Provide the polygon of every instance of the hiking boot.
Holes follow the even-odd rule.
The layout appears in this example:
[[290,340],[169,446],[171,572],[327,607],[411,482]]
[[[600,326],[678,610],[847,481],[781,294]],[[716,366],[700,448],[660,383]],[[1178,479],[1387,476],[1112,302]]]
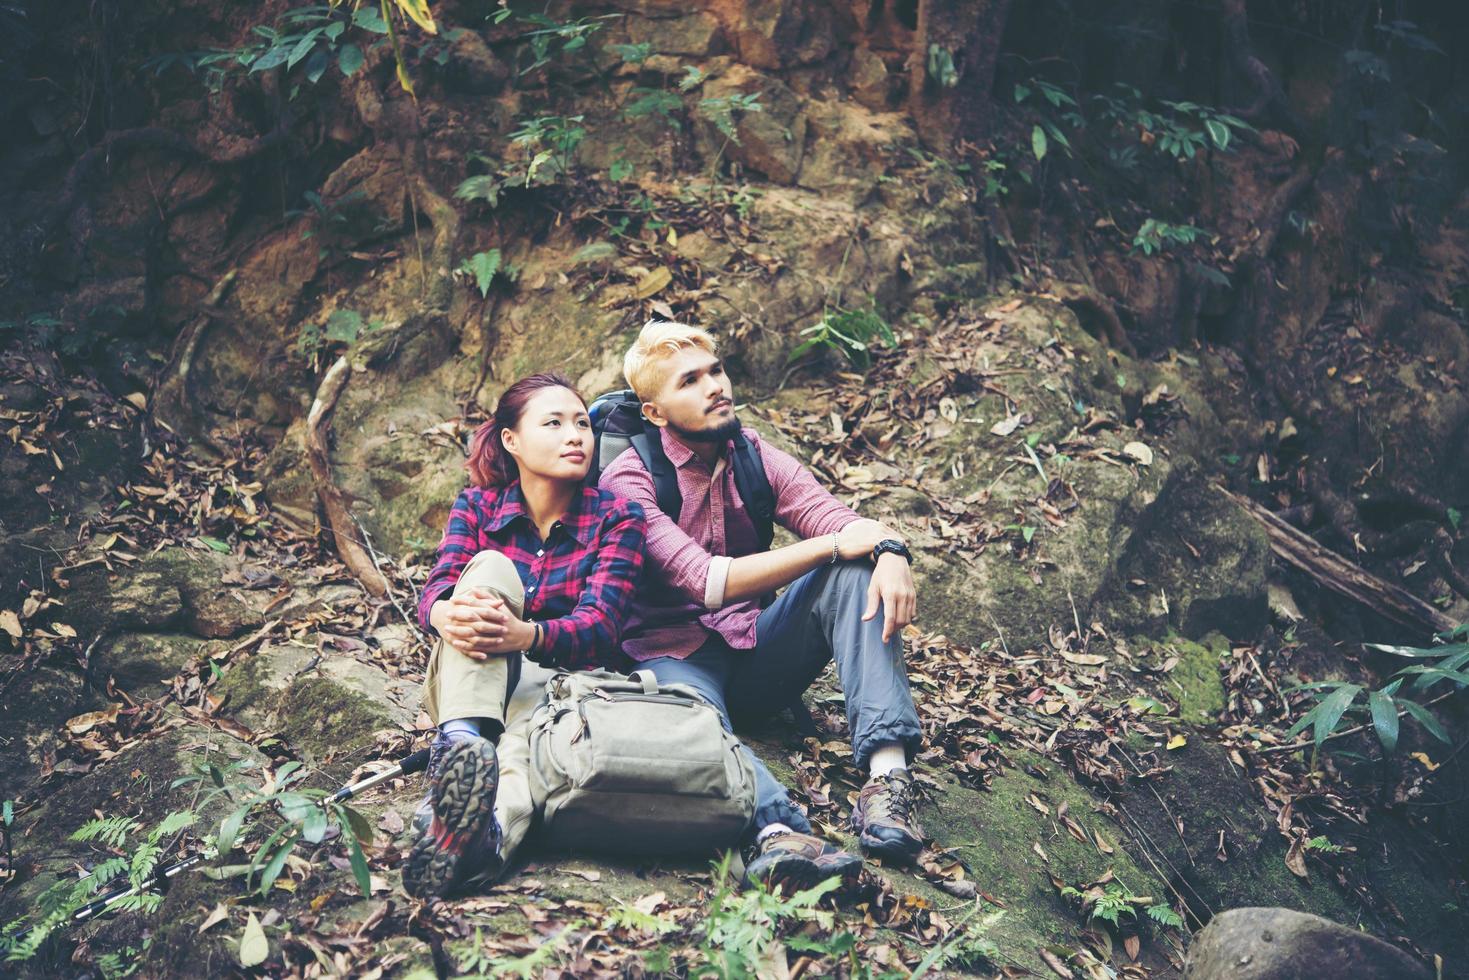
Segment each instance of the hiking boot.
[[925,835],[915,816],[914,779],[908,768],[898,768],[885,776],[873,777],[861,790],[851,818],[854,831],[858,834],[862,850],[866,855],[902,864],[911,863],[922,849]]
[[431,825],[433,816],[433,786],[443,768],[443,761],[446,754],[451,747],[463,738],[457,740],[439,731],[430,747],[429,759],[425,771],[425,780],[428,790],[412,816],[410,825],[416,835],[421,836],[426,833]]
[[854,883],[864,864],[859,856],[845,852],[814,836],[791,831],[782,831],[771,834],[756,844],[759,853],[746,861],[745,881],[747,885],[762,884],[772,891],[779,887],[788,895],[814,886],[827,879],[842,878],[849,884]]
[[498,778],[498,763],[494,745],[486,739],[476,738],[454,743],[445,753],[430,792],[431,824],[413,846],[403,868],[404,887],[410,895],[422,899],[444,898],[476,877],[499,871],[500,831],[493,814]]

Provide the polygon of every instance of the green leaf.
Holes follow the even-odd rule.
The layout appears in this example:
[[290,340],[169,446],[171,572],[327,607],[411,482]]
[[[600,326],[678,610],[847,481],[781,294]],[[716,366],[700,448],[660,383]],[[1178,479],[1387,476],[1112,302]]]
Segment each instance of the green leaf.
[[287,68],[292,68],[308,54],[315,45],[317,37],[322,33],[323,28],[318,27],[306,33],[291,50],[286,62]]
[[299,836],[294,833],[287,836],[262,870],[259,883],[259,893],[263,895],[269,892],[271,887],[280,874]]
[[1372,691],[1369,695],[1368,703],[1374,729],[1385,752],[1390,754],[1395,751],[1399,732],[1399,719],[1393,698],[1382,691]]
[[1036,532],[1037,528],[1033,526],[1025,526],[1021,528],[1023,540],[1028,544],[1031,543]]
[[349,859],[356,881],[364,897],[369,897],[371,893],[371,883],[369,869],[364,855],[356,838],[350,835],[347,839],[347,844]]
[[1414,701],[1405,698],[1399,702],[1402,707],[1431,734],[1436,738],[1446,743],[1452,742],[1450,737],[1437,720],[1426,708]]
[[220,539],[208,536],[201,536],[199,540],[213,550],[222,553],[229,553],[231,549],[229,545]]
[[494,277],[501,268],[502,258],[500,249],[494,248],[489,251],[477,253],[466,260],[461,268],[473,274],[477,288],[481,294],[482,298],[487,296]]
[[1227,149],[1231,136],[1228,126],[1216,119],[1210,119],[1204,122],[1205,128],[1216,147],[1221,151]]
[[1037,161],[1043,160],[1046,155],[1048,147],[1048,143],[1046,134],[1042,126],[1038,124],[1033,127],[1031,138],[1031,143],[1033,152]]
[[291,49],[284,45],[277,45],[270,48],[250,65],[250,73],[255,73],[277,67],[285,62],[291,53]]
[[338,55],[338,67],[344,76],[349,77],[361,69],[365,61],[365,56],[361,48],[356,43],[349,43],[342,46]]
[[314,806],[304,814],[301,837],[310,844],[319,844],[325,838],[329,825],[325,812],[318,806]]
[[1469,644],[1457,644],[1442,646],[1434,648],[1421,648],[1368,643],[1364,647],[1395,656],[1416,659],[1447,657],[1463,653],[1469,653]]
[[1454,508],[1450,507],[1446,509],[1446,515],[1454,530],[1458,532],[1462,519],[1462,513]]
[[1336,728],[1342,716],[1362,689],[1358,684],[1342,684],[1322,700],[1319,713],[1316,718],[1313,733],[1314,742],[1319,747]]
[[228,854],[233,848],[252,805],[245,804],[234,811],[222,820],[216,846],[220,855]]
[[371,843],[374,837],[374,832],[370,822],[366,816],[352,807],[343,805],[336,808],[347,824],[354,838],[359,841],[366,843]]

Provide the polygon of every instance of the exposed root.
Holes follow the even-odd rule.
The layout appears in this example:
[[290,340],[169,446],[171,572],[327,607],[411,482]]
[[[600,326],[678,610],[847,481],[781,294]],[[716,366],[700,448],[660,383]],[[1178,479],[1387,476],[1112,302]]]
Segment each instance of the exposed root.
[[1050,280],[1044,284],[1045,291],[1070,308],[1080,317],[1089,316],[1100,323],[1104,336],[1113,347],[1132,357],[1136,357],[1136,350],[1131,342],[1111,300],[1094,287],[1081,283]]
[[346,356],[336,359],[321,381],[307,417],[307,454],[318,496],[321,502],[340,557],[349,570],[373,597],[381,598],[389,595],[388,583],[358,539],[355,523],[340,489],[335,486],[332,476],[327,443],[327,423],[337,401],[350,378],[351,366]]
[[184,435],[202,442],[221,457],[226,452],[194,421],[199,414],[194,406],[190,378],[195,356],[201,341],[216,315],[215,310],[234,281],[238,271],[231,269],[219,280],[201,304],[201,315],[185,327],[175,339],[169,361],[157,377],[151,404],[152,417]]

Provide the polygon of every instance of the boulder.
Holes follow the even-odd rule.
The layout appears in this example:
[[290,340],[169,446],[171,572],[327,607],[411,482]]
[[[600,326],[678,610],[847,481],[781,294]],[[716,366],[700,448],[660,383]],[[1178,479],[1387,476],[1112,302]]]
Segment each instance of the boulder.
[[733,138],[706,117],[700,119],[701,153],[709,160],[719,157],[739,163],[778,184],[794,184],[799,176],[806,142],[807,120],[799,96],[781,81],[737,63],[718,77],[707,81],[702,90],[702,100],[723,99],[740,95],[758,95],[760,110],[735,114]]
[[1253,907],[1228,910],[1214,917],[1207,927],[1196,936],[1190,948],[1183,975],[1186,980],[1314,980],[1325,977],[1351,977],[1360,980],[1427,980],[1434,975],[1427,967],[1404,952],[1382,940],[1318,916],[1278,907]]
[[295,645],[267,646],[258,653],[233,666],[213,690],[222,700],[222,710],[257,732],[273,731],[296,750],[314,759],[337,761],[354,757],[372,744],[377,731],[410,729],[418,713],[419,684],[390,676],[379,667],[336,652],[316,653],[313,648]]

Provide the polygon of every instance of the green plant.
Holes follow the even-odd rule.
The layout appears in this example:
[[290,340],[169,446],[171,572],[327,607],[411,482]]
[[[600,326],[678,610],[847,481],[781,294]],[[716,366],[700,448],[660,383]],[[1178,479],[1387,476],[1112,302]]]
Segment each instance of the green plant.
[[942,88],[953,88],[957,86],[959,79],[952,54],[947,48],[932,42],[928,48],[926,65],[928,78]]
[[746,114],[764,111],[758,93],[734,93],[729,95],[704,98],[698,104],[699,114],[712,123],[727,140],[739,146],[739,140],[736,129],[739,119]]
[[150,936],[144,939],[140,947],[126,946],[122,950],[97,955],[94,964],[105,980],[121,980],[134,974],[141,965],[141,957],[151,945],[152,937]]
[[1084,127],[1085,121],[1078,111],[1076,101],[1060,87],[1041,79],[1033,79],[1028,83],[1016,84],[1013,91],[1014,100],[1018,104],[1030,102],[1038,95],[1042,105],[1042,114],[1039,121],[1033,125],[1031,135],[1031,151],[1037,161],[1043,160],[1047,154],[1052,141],[1056,142],[1070,155],[1073,151],[1070,140],[1059,124],[1063,121],[1078,131]]
[[354,876],[364,896],[370,895],[370,877],[361,842],[372,842],[373,832],[370,823],[358,810],[341,802],[327,802],[329,791],[296,786],[306,774],[297,760],[283,764],[258,787],[232,780],[230,776],[243,771],[227,772],[211,765],[191,780],[208,778],[216,787],[212,795],[222,795],[236,805],[222,821],[214,843],[221,857],[232,852],[251,813],[275,814],[280,820],[243,869],[248,886],[253,881],[259,894],[267,894],[283,870],[297,842],[320,844],[335,830],[341,832]]
[[1100,94],[1092,97],[1092,104],[1098,107],[1098,117],[1114,135],[1122,137],[1126,142],[1110,149],[1111,162],[1129,170],[1137,163],[1136,148],[1139,144],[1176,160],[1192,159],[1199,151],[1211,146],[1218,151],[1227,151],[1238,133],[1256,131],[1248,123],[1234,116],[1194,102],[1161,100],[1151,106],[1146,104],[1140,92],[1134,87],[1119,83],[1112,94]]
[[122,816],[99,817],[87,822],[69,837],[74,841],[98,844],[110,853],[86,876],[76,880],[64,879],[47,888],[35,901],[33,913],[5,924],[0,930],[0,955],[8,962],[23,962],[36,956],[49,936],[70,922],[77,911],[117,878],[123,878],[128,886],[139,891],[112,904],[111,911],[151,914],[163,900],[161,894],[141,889],[173,842],[164,843],[164,839],[178,834],[196,821],[197,815],[193,808],[171,812],[151,828],[141,840],[136,842],[131,856],[123,851],[143,828],[143,824],[134,818]]
[[465,260],[456,271],[472,277],[482,298],[487,296],[494,280],[498,277],[503,282],[514,282],[518,277],[518,271],[514,265],[503,262],[500,248],[493,248],[486,252],[476,253]]
[[871,345],[878,341],[890,348],[896,345],[896,338],[891,328],[877,311],[875,306],[851,310],[826,309],[817,323],[801,330],[800,335],[806,339],[797,345],[788,356],[788,363],[794,362],[814,349],[820,348],[838,351],[854,366],[864,370],[871,365]]
[[782,929],[798,923],[815,922],[830,928],[831,914],[818,909],[822,898],[840,886],[840,880],[830,880],[787,897],[758,886],[738,892],[730,868],[732,856],[727,853],[714,867],[715,892],[704,926],[704,937],[698,952],[700,961],[691,971],[692,976],[717,977],[721,980],[750,980],[764,974],[770,954],[784,955],[777,946]]
[[1170,223],[1147,217],[1132,240],[1132,247],[1141,249],[1147,256],[1176,245],[1186,245],[1191,244],[1204,234],[1203,230],[1191,225],[1183,225]]
[[1305,848],[1323,853],[1338,854],[1343,853],[1346,849],[1339,845],[1332,843],[1326,836],[1317,836],[1308,840],[1305,844]]
[[334,345],[349,347],[364,333],[382,328],[382,321],[375,319],[366,322],[360,313],[350,310],[333,311],[323,325],[309,323],[303,324],[295,346],[295,352],[315,370]]
[[[1366,643],[1367,648],[1401,658],[1424,661],[1398,670],[1384,687],[1372,690],[1350,682],[1317,682],[1295,686],[1291,691],[1304,691],[1316,702],[1286,733],[1292,738],[1310,726],[1316,750],[1339,729],[1343,720],[1365,712],[1383,750],[1390,754],[1396,751],[1399,738],[1401,715],[1408,715],[1439,741],[1450,742],[1449,735],[1424,704],[1402,692],[1405,685],[1412,694],[1423,695],[1442,683],[1448,683],[1460,690],[1469,685],[1469,643],[1461,642],[1430,648],[1422,648]],[[1450,633],[1450,638],[1464,636],[1465,626]]]
[[569,171],[572,155],[586,136],[586,129],[581,125],[585,116],[548,115],[521,121],[520,128],[511,134],[511,142],[528,148],[533,154],[523,173],[523,186],[530,187],[540,173],[543,177],[543,182],[552,183]]
[[577,18],[567,22],[559,22],[542,13],[529,13],[521,18],[537,28],[522,36],[532,56],[532,62],[519,72],[523,75],[549,64],[553,58],[568,55],[585,49],[591,36],[602,28],[602,22],[620,17],[620,13]]
[[1106,922],[1116,929],[1121,929],[1124,920],[1133,921],[1137,920],[1137,908],[1142,907],[1149,918],[1160,925],[1177,928],[1183,927],[1182,917],[1167,904],[1154,902],[1151,898],[1136,895],[1117,879],[1093,884],[1084,891],[1068,885],[1061,889],[1061,896],[1079,902],[1088,919]]

